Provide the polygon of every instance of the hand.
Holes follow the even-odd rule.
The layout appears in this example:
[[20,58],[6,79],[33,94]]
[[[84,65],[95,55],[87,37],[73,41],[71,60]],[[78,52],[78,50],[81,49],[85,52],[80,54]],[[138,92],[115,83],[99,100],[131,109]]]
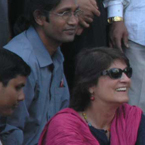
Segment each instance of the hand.
[[123,51],[122,49],[122,45],[123,45],[128,48],[129,47],[128,44],[128,32],[126,27],[123,21],[118,21],[120,22],[114,22],[110,25],[109,36],[109,43],[110,47],[114,47],[118,48],[122,51]]
[[84,29],[84,28],[79,25],[77,26],[76,35],[81,35]]
[[100,13],[97,6],[96,0],[78,0],[78,4],[80,8],[83,12],[82,18],[81,16],[80,19],[80,24],[81,26],[86,28],[89,27],[89,23],[93,22],[93,19],[94,15],[99,16],[100,16]]

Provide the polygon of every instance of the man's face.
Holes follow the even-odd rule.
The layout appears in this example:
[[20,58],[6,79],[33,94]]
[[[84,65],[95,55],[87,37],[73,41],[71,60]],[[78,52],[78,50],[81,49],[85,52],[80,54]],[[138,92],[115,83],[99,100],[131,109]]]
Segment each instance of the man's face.
[[24,100],[24,96],[23,89],[22,89],[24,86],[26,82],[26,77],[22,76],[17,76],[17,77],[12,79],[8,82],[7,86],[3,86],[3,85],[0,81],[0,115],[4,116],[11,115],[16,107],[17,107],[19,102]]
[[[75,36],[76,30],[78,23],[78,17],[77,17],[73,15],[79,8],[76,2],[76,0],[61,0],[60,4],[54,9],[49,13],[49,22],[45,21],[43,26],[43,30],[45,37],[49,39],[50,41],[55,42],[55,41],[60,43],[64,42],[68,42],[73,41]],[[66,16],[68,12],[72,13],[72,15],[66,19],[66,17],[64,16],[59,16],[62,15],[64,12]]]

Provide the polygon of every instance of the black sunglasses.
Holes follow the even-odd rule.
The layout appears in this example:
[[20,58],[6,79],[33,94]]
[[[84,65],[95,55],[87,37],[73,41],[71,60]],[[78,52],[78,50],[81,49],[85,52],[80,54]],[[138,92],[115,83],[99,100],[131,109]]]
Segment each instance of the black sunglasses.
[[122,73],[125,73],[129,79],[130,77],[131,79],[132,73],[132,68],[130,67],[128,67],[124,69],[123,70],[118,68],[113,68],[108,70],[104,70],[101,74],[102,75],[107,75],[111,78],[114,79],[118,79],[122,77]]

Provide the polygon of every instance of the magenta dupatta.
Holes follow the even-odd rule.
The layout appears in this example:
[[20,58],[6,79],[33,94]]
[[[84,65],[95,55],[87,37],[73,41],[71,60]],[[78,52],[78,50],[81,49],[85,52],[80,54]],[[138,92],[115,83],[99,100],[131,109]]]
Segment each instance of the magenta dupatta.
[[[68,108],[66,108],[56,114],[46,125],[41,135],[38,145],[99,145],[99,143],[96,138],[92,135],[88,126],[81,118],[77,112],[72,109]],[[140,125],[141,116],[142,112],[141,109],[135,106],[131,106],[127,104],[123,104],[117,111],[111,126],[111,137],[110,144],[113,145],[135,145],[137,138],[139,125]]]

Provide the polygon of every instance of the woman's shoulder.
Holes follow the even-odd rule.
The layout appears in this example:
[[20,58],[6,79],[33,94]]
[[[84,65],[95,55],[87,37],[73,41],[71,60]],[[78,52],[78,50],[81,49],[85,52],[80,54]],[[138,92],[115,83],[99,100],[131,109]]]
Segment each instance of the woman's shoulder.
[[40,145],[45,140],[46,145],[47,144],[53,144],[58,145],[70,144],[71,141],[72,145],[76,144],[76,142],[80,142],[80,144],[84,141],[81,139],[86,137],[82,136],[82,133],[86,132],[87,136],[91,134],[90,133],[88,125],[84,122],[83,121],[79,115],[75,110],[68,108],[67,108],[58,112],[49,122],[45,127],[42,134],[41,135],[39,142]]
[[128,114],[132,113],[130,114],[135,113],[136,114],[137,113],[141,115],[142,113],[142,111],[140,107],[134,105],[130,105],[126,103],[124,103],[124,104],[120,106],[119,110],[122,112],[123,112],[128,115]]
[[55,127],[57,124],[58,126],[63,125],[64,127],[64,123],[65,121],[65,125],[71,124],[71,125],[76,123],[79,124],[77,123],[82,123],[83,121],[79,115],[78,112],[77,112],[74,110],[70,108],[66,108],[60,111],[50,120],[50,124],[48,124],[52,126],[54,123]]

